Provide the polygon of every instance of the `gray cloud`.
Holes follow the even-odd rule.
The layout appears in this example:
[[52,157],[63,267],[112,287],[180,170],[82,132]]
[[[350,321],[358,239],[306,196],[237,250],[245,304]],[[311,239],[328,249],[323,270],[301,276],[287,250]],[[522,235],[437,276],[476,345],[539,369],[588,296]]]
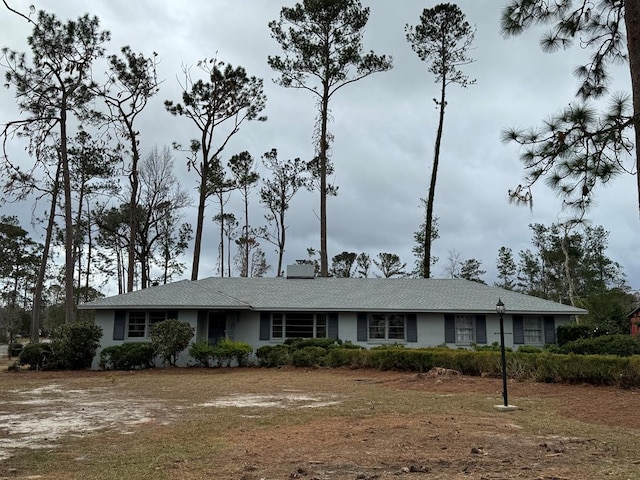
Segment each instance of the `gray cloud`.
[[[434,243],[435,255],[441,257],[434,274],[443,276],[448,252],[455,249],[464,258],[480,258],[490,283],[494,279],[497,250],[504,245],[516,251],[530,247],[530,223],[550,224],[562,217],[560,200],[542,184],[536,187],[534,211],[508,205],[506,191],[519,183],[524,173],[515,146],[500,143],[500,129],[511,126],[533,126],[572,100],[577,85],[571,73],[584,55],[579,48],[550,55],[541,52],[538,46],[539,30],[507,41],[499,36],[499,13],[504,2],[465,0],[458,3],[471,23],[477,26],[476,47],[472,54],[477,60],[467,71],[478,83],[464,90],[452,85],[449,91],[435,208],[439,221],[441,238]],[[439,94],[437,85],[404,39],[404,25],[417,23],[422,9],[438,2],[362,0],[372,11],[365,38],[365,48],[394,56],[394,70],[374,75],[338,92],[331,106],[333,118],[330,128],[335,137],[332,153],[340,195],[329,199],[329,257],[346,250],[374,254],[384,251],[396,253],[412,267],[413,234],[423,218],[419,199],[426,196],[432,158],[437,116],[432,99]],[[99,17],[104,28],[112,31],[111,52],[126,44],[147,54],[156,51],[160,57],[159,73],[164,82],[158,95],[141,118],[142,150],[176,141],[185,144],[195,135],[186,119],[170,117],[163,109],[164,99],[178,100],[181,66],[194,65],[200,58],[217,56],[220,60],[245,67],[249,73],[265,79],[268,122],[246,124],[227,148],[227,156],[246,149],[256,157],[275,146],[282,157],[310,159],[314,152],[311,141],[315,117],[314,100],[307,92],[284,89],[272,83],[273,73],[266,64],[266,56],[280,53],[278,44],[270,38],[267,22],[277,18],[282,4],[293,5],[294,1],[220,0],[183,2],[146,0],[124,1],[39,0],[35,7],[55,12],[61,19],[74,18],[88,10]],[[640,286],[640,257],[637,244],[640,230],[634,178],[628,174],[598,192],[596,208],[588,215],[593,223],[611,231],[609,256],[623,265],[633,287]],[[286,263],[306,256],[306,247],[319,247],[318,194],[300,191],[290,211]],[[25,23],[2,9],[0,16],[1,45],[24,51],[29,28]],[[216,213],[212,205],[207,214],[201,276],[215,275],[217,230],[210,218]],[[0,123],[16,116],[12,90],[0,91]],[[183,157],[176,152],[176,169],[185,187],[195,193],[195,177],[186,171]],[[629,72],[622,65],[615,73],[614,90],[629,90]],[[262,211],[253,203],[252,223],[262,223]],[[271,245],[263,244],[264,250],[271,254]]]

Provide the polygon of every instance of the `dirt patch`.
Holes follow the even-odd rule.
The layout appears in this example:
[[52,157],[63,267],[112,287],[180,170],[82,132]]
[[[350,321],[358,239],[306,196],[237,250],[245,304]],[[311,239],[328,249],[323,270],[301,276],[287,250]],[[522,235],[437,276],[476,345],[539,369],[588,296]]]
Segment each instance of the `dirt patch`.
[[324,407],[338,404],[337,395],[332,394],[316,395],[311,395],[300,392],[275,395],[245,394],[236,394],[219,398],[212,401],[200,404],[195,406],[204,407],[229,408],[230,407],[255,409],[256,408],[291,408],[295,409]]
[[[155,478],[261,480],[287,479],[324,480],[369,480],[389,478],[468,479],[569,480],[579,478],[603,478],[622,480],[640,477],[637,452],[640,447],[640,419],[637,415],[638,391],[602,387],[509,382],[510,401],[522,408],[514,413],[498,413],[492,406],[501,402],[501,379],[466,377],[450,370],[423,374],[366,370],[245,369],[166,369],[129,373],[89,372],[33,372],[3,377],[6,388],[0,394],[0,478],[34,478],[58,479]],[[39,448],[37,453],[22,456],[23,448]]]
[[161,405],[141,402],[131,398],[118,398],[106,388],[84,390],[80,389],[66,389],[59,384],[51,384],[31,389],[13,389],[8,392],[10,398],[3,401],[0,411],[0,460],[8,458],[15,449],[24,448],[38,449],[52,447],[62,435],[83,436],[90,432],[110,428],[118,428],[123,434],[132,433],[128,428],[153,420]]

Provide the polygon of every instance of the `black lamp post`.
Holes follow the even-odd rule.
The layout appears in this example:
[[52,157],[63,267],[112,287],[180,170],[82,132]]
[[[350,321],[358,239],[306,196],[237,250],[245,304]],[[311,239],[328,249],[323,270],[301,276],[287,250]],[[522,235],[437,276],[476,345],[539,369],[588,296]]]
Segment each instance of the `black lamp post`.
[[505,311],[505,306],[500,297],[496,305],[496,311],[499,316],[500,335],[501,355],[502,376],[503,388],[503,395],[504,407],[508,407],[507,379],[506,356],[505,352],[504,335],[504,323],[503,318]]

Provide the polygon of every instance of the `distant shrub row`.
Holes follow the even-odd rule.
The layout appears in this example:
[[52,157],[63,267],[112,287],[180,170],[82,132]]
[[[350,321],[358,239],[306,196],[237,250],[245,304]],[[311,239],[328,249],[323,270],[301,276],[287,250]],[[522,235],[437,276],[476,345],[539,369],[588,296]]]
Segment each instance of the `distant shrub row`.
[[[501,372],[501,362],[499,349],[468,350],[443,348],[406,348],[400,345],[374,347],[368,350],[355,345],[320,339],[310,339],[260,347],[256,352],[260,365],[267,367],[290,365],[298,367],[340,367],[425,372],[437,367],[452,369],[467,375],[477,376],[482,375],[499,376]],[[640,356],[588,355],[556,353],[532,347],[522,347],[518,352],[507,352],[507,371],[510,378],[521,380],[527,379],[550,383],[585,383],[597,385],[614,385],[627,388],[640,386]],[[612,344],[619,345],[616,336],[607,336]]]

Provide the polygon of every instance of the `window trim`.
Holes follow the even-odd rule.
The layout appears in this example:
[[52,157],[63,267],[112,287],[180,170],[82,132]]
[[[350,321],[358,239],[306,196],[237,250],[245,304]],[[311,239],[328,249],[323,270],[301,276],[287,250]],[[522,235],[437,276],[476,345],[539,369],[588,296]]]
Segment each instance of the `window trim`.
[[[126,312],[125,340],[134,340],[149,339],[151,326],[155,323],[166,320],[168,319],[170,314],[168,310],[130,310]],[[132,314],[137,315],[144,315],[144,326],[142,335],[131,335],[131,327],[132,325],[130,321]],[[164,320],[159,319],[160,314],[164,314]],[[142,325],[142,322],[137,322],[138,325]],[[157,318],[152,321],[152,316]]]
[[[403,313],[391,313],[369,312],[367,315],[367,343],[407,343],[407,314]],[[381,337],[372,337],[372,328],[380,328],[380,326],[376,327],[371,322],[374,317],[379,317],[378,321],[382,320],[385,324],[381,327],[384,329],[384,335]],[[394,328],[401,328],[401,332],[402,336],[390,336],[390,330]],[[402,318],[402,326],[392,326],[389,321]]]
[[[313,312],[299,312],[271,312],[269,315],[270,326],[269,333],[271,341],[282,342],[290,338],[328,338],[329,330],[329,315],[325,313]],[[291,336],[287,336],[287,317],[288,313],[292,318],[295,316],[312,316],[312,323],[311,327],[313,336],[309,337]],[[276,327],[279,331],[279,335],[275,335]],[[325,333],[321,337],[319,333]]]

